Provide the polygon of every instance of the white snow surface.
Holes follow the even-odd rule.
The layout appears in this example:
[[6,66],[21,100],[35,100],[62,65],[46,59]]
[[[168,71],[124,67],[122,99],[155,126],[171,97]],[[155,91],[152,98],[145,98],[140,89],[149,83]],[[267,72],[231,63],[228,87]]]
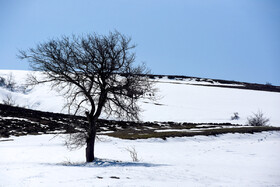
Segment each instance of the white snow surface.
[[[141,114],[141,120],[146,121],[164,121],[187,122],[207,123],[214,122],[222,123],[226,122],[242,124],[246,124],[247,118],[253,114],[259,111],[263,112],[265,116],[270,119],[270,125],[275,126],[280,126],[280,93],[239,89],[218,87],[202,86],[196,84],[212,84],[208,82],[197,82],[191,79],[181,80],[169,80],[166,78],[156,79],[155,87],[158,88],[158,100],[154,102],[149,100],[143,99],[139,103],[143,110]],[[25,94],[19,91],[15,92],[11,92],[8,90],[0,87],[0,103],[10,94],[17,105],[33,109],[45,111],[68,113],[67,109],[64,109],[65,100],[61,94],[51,89],[50,85],[47,84],[34,87],[30,92],[25,93]],[[26,83],[27,74],[31,71],[7,70],[0,70],[0,77],[6,77],[12,73],[18,88]],[[231,116],[236,112],[239,112],[240,120],[231,120]],[[36,76],[41,76],[40,72],[36,72]]]
[[[132,140],[125,140],[104,136],[100,136],[103,141],[96,142],[96,153],[97,161],[90,164],[85,164],[84,159],[84,148],[78,150],[72,151],[67,150],[63,145],[64,141],[63,136],[57,137],[53,135],[44,135],[15,137],[11,137],[12,141],[2,141],[6,139],[0,139],[0,186],[7,187],[20,186],[50,186],[54,187],[59,186],[171,186],[257,186],[280,186],[280,164],[279,160],[280,148],[280,132],[264,132],[253,134],[229,134],[216,136],[202,136],[178,138],[169,138],[165,141],[160,139]],[[139,162],[133,162],[126,148],[134,147],[138,154]]]
[[[102,135],[99,136],[102,141],[97,141],[95,150],[96,162],[88,164],[85,163],[85,147],[71,152],[64,146],[65,136],[44,135],[0,138],[0,187],[29,186],[111,186],[252,186],[280,186],[280,133],[275,131],[250,134],[230,134],[214,136],[202,136],[159,139],[133,140],[123,140]],[[270,124],[274,126],[280,126],[280,93],[200,86],[194,84],[202,84],[191,80],[170,81],[165,79],[159,80],[155,83],[161,99],[155,103],[145,100],[139,102],[143,109],[142,117],[143,121],[210,122],[228,122],[246,124],[246,118],[254,112],[261,110],[270,120]],[[34,88],[30,91],[25,93],[18,89],[14,93],[0,86],[0,102],[10,94],[17,105],[37,110],[68,113],[63,109],[64,98],[55,91],[50,89],[50,85],[41,85]],[[12,73],[15,78],[17,88],[24,86],[28,71],[16,71],[0,70],[0,76],[4,77]],[[133,162],[126,148],[134,147],[138,154],[139,162]],[[231,121],[230,118],[234,112],[239,112],[240,120]],[[40,76],[39,72],[35,73]]]

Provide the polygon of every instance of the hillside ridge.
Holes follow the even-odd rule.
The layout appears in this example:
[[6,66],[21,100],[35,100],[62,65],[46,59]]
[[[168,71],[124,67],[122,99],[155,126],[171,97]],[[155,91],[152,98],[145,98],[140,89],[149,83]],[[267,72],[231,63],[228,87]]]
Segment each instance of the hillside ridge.
[[[280,86],[276,86],[269,83],[265,84],[253,83],[245,82],[230,80],[215,79],[209,78],[203,78],[190,76],[178,75],[169,75],[151,74],[147,74],[147,75],[150,79],[160,79],[165,77],[170,80],[183,80],[181,81],[188,79],[198,82],[203,82],[212,83],[210,84],[198,84],[192,83],[192,85],[201,86],[219,87],[228,88],[245,89],[252,90],[263,91],[280,92]],[[219,84],[214,84],[214,83],[218,83]],[[146,75],[142,75],[142,76],[146,76]]]

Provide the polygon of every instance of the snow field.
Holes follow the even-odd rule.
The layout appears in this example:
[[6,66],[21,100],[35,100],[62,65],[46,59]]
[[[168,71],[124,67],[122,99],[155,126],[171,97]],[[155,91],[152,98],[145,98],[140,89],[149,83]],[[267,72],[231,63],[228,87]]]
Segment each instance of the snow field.
[[[163,105],[155,105],[144,103],[141,105],[144,110],[143,114],[142,114],[144,121],[170,121],[183,122],[185,121],[198,123],[202,122],[209,123],[221,123],[225,122],[245,124],[247,120],[247,117],[252,115],[252,113],[257,113],[258,111],[262,111],[266,117],[270,118],[270,124],[274,126],[280,126],[280,93],[278,93],[238,89],[234,89],[215,87],[200,86],[180,84],[174,84],[159,82],[156,85],[160,91],[157,93],[163,97],[157,102]],[[230,120],[234,112],[238,112],[241,120]]]
[[[184,81],[168,80],[164,78],[156,80],[155,87],[159,90],[158,94],[159,99],[155,102],[143,99],[139,103],[143,110],[141,114],[141,119],[144,121],[170,121],[179,122],[212,123],[222,123],[227,122],[241,124],[246,124],[247,118],[258,111],[262,111],[265,117],[270,118],[270,125],[275,126],[280,126],[280,93],[239,89],[225,88],[191,85],[194,84],[202,84],[202,82],[190,81]],[[51,90],[50,85],[45,84],[45,85],[36,86],[29,93],[12,92],[0,87],[0,103],[5,98],[7,94],[11,94],[17,105],[33,109],[52,112],[58,112],[68,113],[67,109],[62,108],[65,104],[65,100],[62,95],[53,90]],[[0,70],[0,76],[5,77],[12,73],[18,86],[24,85],[27,75],[31,71]],[[234,112],[239,112],[240,120],[230,120]],[[41,76],[40,72],[35,72],[35,76]]]
[[[106,136],[100,136],[102,140],[97,142],[96,147],[96,152],[97,162],[90,164],[84,164],[84,148],[73,151],[68,150],[63,146],[64,140],[63,136],[55,137],[52,135],[13,137],[14,141],[0,141],[0,186],[280,186],[280,164],[279,159],[280,149],[280,132],[265,132],[253,134],[231,134],[221,135],[216,137],[212,136],[206,137],[202,136],[179,138],[169,138],[165,141],[160,139],[134,140],[123,140]],[[134,146],[138,154],[139,162],[133,162],[125,148]]]
[[[50,135],[11,137],[14,141],[3,141],[7,139],[0,139],[0,187],[5,186],[280,186],[280,163],[279,159],[280,149],[280,132],[265,132],[253,134],[227,134],[214,137],[210,136],[206,137],[202,136],[178,138],[169,138],[165,141],[160,139],[134,140],[123,140],[106,136],[100,136],[103,140],[96,143],[96,152],[97,162],[90,164],[85,164],[85,153],[84,148],[73,151],[68,151],[64,145],[64,136],[55,137]],[[159,100],[154,103],[145,99],[139,102],[143,109],[142,121],[165,121],[206,123],[215,122],[227,122],[245,124],[247,117],[260,110],[270,119],[270,125],[280,126],[280,93],[191,85],[203,83],[194,81],[181,81],[161,79],[156,81],[156,86],[159,90]],[[40,85],[25,93],[20,91],[12,92],[0,87],[0,103],[10,94],[18,105],[33,109],[52,112],[67,112],[64,108],[64,98],[55,91],[50,89],[50,85]],[[16,71],[0,70],[0,76],[6,76],[13,73],[17,86],[24,86],[28,71]],[[135,146],[140,162],[134,163],[126,148]],[[230,119],[234,112],[239,112],[240,120],[231,121]]]

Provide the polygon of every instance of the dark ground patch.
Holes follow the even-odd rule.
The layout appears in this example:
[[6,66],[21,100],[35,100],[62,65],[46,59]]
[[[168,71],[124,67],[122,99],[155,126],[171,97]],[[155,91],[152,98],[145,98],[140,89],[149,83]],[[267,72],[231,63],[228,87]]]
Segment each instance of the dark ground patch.
[[[262,126],[258,127],[242,126],[237,124],[223,123],[186,123],[164,122],[135,122],[125,121],[103,120],[99,120],[97,125],[98,125],[97,133],[124,139],[135,139],[158,138],[177,137],[203,135],[215,135],[227,133],[250,133],[276,130],[280,130],[279,127]],[[4,137],[7,138],[11,136],[18,136],[31,134],[35,135],[40,134],[67,133],[82,132],[86,127],[87,122],[85,117],[38,111],[0,104],[0,137]],[[173,132],[167,131],[177,129]]]

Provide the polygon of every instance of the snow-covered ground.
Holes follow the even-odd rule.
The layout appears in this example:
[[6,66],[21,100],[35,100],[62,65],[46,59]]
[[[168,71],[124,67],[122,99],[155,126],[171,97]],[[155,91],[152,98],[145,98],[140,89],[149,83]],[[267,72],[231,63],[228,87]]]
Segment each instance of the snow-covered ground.
[[[96,153],[97,161],[91,164],[85,164],[84,148],[73,151],[68,151],[64,145],[64,135],[57,137],[50,135],[27,136],[6,138],[0,138],[0,187],[13,186],[280,186],[280,132],[264,132],[253,134],[230,134],[215,136],[202,136],[160,139],[134,140],[123,140],[102,135],[96,145]],[[142,120],[148,121],[221,122],[228,122],[246,124],[246,118],[260,109],[270,120],[270,124],[274,126],[280,126],[280,93],[225,88],[202,86],[196,85],[203,83],[192,80],[168,80],[164,78],[156,81],[156,86],[159,90],[160,99],[155,103],[142,100],[139,104],[143,107]],[[0,103],[9,96],[17,105],[33,109],[55,112],[68,112],[63,109],[64,101],[63,97],[46,85],[37,86],[30,90],[24,90],[25,79],[28,71],[16,71],[0,70],[0,77],[6,77],[12,72],[16,83],[16,90],[12,92],[0,86]],[[126,148],[136,148],[140,162],[133,162]],[[230,119],[234,112],[239,112],[240,120],[231,121]]]
[[[229,88],[202,86],[196,84],[211,84],[208,82],[198,82],[192,79],[180,80],[170,80],[166,78],[156,80],[155,86],[159,89],[158,94],[159,99],[155,102],[147,101],[144,100],[139,103],[143,108],[142,119],[144,121],[164,121],[187,122],[209,122],[228,122],[241,124],[245,124],[248,117],[257,112],[262,111],[266,117],[270,118],[270,125],[275,126],[280,126],[280,93]],[[63,97],[54,90],[51,90],[49,85],[42,85],[34,87],[30,92],[23,93],[19,90],[16,92],[11,92],[6,89],[0,87],[0,103],[10,94],[17,105],[37,110],[67,113],[67,110],[63,108],[65,101]],[[18,71],[0,70],[0,77],[6,77],[12,73],[18,87],[24,86],[28,71]],[[235,111],[239,113],[240,119],[238,120],[231,121],[231,117]]]
[[[253,134],[231,134],[221,135],[216,137],[212,136],[206,137],[202,136],[179,138],[169,138],[165,141],[160,139],[136,140],[122,140],[115,138],[105,136],[101,136],[102,141],[98,141],[96,145],[96,154],[98,161],[92,164],[84,164],[84,148],[74,151],[69,151],[63,145],[64,141],[63,137],[55,137],[51,135],[12,137],[13,141],[0,141],[0,186],[6,187],[13,186],[120,186],[247,186],[280,186],[280,164],[279,160],[280,150],[280,132],[264,132]],[[126,148],[135,146],[140,162],[133,162]]]

